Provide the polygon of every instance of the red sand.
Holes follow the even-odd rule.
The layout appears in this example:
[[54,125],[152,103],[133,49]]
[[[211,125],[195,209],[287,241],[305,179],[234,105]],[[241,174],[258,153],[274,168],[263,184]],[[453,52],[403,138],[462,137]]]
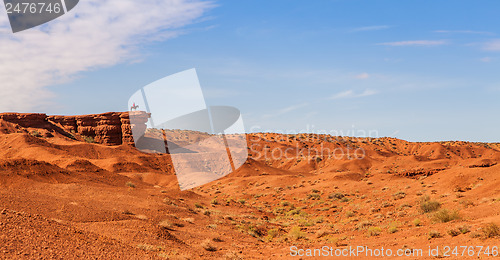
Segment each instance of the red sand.
[[[84,137],[59,125],[23,126],[0,119],[0,259],[94,258],[107,259],[193,259],[201,258],[248,259],[290,258],[290,246],[309,249],[327,246],[338,249],[360,246],[391,249],[423,249],[424,256],[409,258],[428,259],[428,246],[500,246],[494,232],[486,232],[485,226],[494,223],[500,225],[500,145],[461,142],[415,143],[391,138],[369,139],[305,135],[254,134],[248,136],[251,157],[243,167],[226,177],[189,191],[180,192],[168,155],[141,153],[129,144],[109,145],[84,142]],[[420,200],[426,196],[441,203],[440,209],[457,210],[459,218],[443,223],[435,220],[435,212],[423,213]],[[52,133],[39,136],[35,133]],[[434,230],[437,235],[429,237]]]

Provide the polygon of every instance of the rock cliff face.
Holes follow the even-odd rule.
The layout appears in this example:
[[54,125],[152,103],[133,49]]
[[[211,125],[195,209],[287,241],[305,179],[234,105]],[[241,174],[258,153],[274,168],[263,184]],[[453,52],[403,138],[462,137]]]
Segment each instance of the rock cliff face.
[[[40,133],[47,137],[53,136],[54,132],[67,136],[76,135],[84,137],[92,137],[95,143],[110,145],[133,144],[132,128],[138,131],[143,131],[147,128],[145,124],[150,115],[142,111],[134,111],[129,115],[129,112],[112,112],[99,114],[72,116],[49,116],[45,114],[35,113],[0,113],[0,119],[2,121],[2,132],[6,133],[13,132],[17,132],[36,131],[37,134]],[[131,124],[129,116],[133,116],[134,120],[138,124]]]

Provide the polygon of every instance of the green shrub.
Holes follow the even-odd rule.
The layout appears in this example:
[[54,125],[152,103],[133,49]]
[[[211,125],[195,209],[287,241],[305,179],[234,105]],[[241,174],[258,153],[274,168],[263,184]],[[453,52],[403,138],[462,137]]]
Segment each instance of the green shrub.
[[419,220],[418,218],[413,220],[413,224],[416,226],[420,226],[421,224],[420,218]]
[[126,183],[126,186],[133,188],[137,187],[136,186],[135,184],[130,181]]

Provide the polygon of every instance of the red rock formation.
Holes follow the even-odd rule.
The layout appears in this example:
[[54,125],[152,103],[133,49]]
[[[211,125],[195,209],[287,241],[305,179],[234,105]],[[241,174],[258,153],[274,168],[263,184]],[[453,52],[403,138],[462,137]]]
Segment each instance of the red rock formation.
[[34,128],[46,131],[47,133],[56,132],[67,135],[72,135],[76,134],[81,136],[92,137],[96,143],[108,145],[133,144],[132,127],[139,132],[146,130],[146,123],[150,115],[142,111],[134,111],[132,115],[136,124],[130,125],[129,112],[112,112],[100,114],[73,116],[49,116],[45,114],[38,114],[32,113],[28,114],[14,113],[0,113],[0,120],[19,126],[25,130]]

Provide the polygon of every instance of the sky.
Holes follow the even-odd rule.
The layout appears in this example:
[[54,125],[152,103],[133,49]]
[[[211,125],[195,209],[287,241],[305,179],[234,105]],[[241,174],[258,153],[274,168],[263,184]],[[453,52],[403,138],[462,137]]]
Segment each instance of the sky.
[[247,131],[297,132],[330,133],[338,135],[382,137],[387,136],[413,141],[437,141],[452,140],[500,142],[500,123],[498,119],[500,90],[499,66],[500,62],[500,1],[473,1],[379,0],[375,1],[345,0],[300,1],[294,0],[254,1],[110,0],[82,0],[71,12],[44,25],[14,34],[10,30],[5,9],[0,10],[0,112],[37,112],[66,115],[126,111],[128,98],[140,88],[163,77],[195,67],[208,105],[231,105],[240,109]]

